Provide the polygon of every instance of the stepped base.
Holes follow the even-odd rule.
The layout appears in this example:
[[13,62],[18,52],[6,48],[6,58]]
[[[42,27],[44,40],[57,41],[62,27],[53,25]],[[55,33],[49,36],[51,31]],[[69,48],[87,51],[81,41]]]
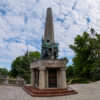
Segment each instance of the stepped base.
[[52,89],[40,90],[31,86],[24,86],[23,89],[29,94],[34,97],[48,97],[59,96],[63,96],[68,95],[77,94],[78,92],[69,87],[67,88],[69,89]]

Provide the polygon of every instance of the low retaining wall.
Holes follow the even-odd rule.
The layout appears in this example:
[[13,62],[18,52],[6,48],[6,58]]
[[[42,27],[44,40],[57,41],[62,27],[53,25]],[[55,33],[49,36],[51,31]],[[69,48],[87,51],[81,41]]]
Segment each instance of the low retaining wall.
[[12,79],[0,78],[0,85],[7,85],[16,86],[20,86],[21,87],[26,85],[26,81],[23,79]]

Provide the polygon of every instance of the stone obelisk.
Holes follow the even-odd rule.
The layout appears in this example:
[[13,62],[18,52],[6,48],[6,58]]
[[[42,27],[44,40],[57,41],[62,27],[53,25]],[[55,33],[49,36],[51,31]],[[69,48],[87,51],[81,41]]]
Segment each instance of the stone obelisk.
[[53,9],[49,8],[47,10],[46,19],[45,28],[44,37],[44,41],[50,40],[50,42],[54,43],[54,32],[53,23],[52,10]]

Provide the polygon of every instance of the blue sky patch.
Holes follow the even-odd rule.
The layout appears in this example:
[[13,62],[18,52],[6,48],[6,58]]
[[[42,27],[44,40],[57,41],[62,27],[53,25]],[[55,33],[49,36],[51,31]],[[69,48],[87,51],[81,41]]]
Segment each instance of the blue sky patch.
[[75,1],[72,7],[72,10],[74,10],[77,4],[77,1]]
[[7,14],[6,13],[6,11],[0,8],[0,13],[3,15]]
[[57,17],[56,21],[61,21],[59,22],[64,23],[64,19],[58,18]]
[[90,18],[87,18],[87,22],[89,23],[90,22]]

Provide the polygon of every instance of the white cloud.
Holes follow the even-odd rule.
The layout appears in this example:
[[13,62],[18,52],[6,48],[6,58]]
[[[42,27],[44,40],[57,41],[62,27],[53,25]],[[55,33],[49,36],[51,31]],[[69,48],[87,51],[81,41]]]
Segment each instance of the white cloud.
[[27,49],[31,51],[39,50],[40,51],[41,38],[44,32],[44,26],[46,14],[46,10],[48,7],[52,7],[53,12],[55,39],[55,41],[59,43],[60,53],[59,52],[60,57],[61,57],[65,56],[69,58],[71,65],[72,60],[71,59],[74,55],[74,54],[70,48],[69,50],[69,45],[74,43],[74,38],[79,34],[81,35],[83,31],[89,31],[89,28],[93,27],[94,28],[95,28],[97,32],[100,32],[100,8],[99,3],[100,5],[100,0],[53,0],[0,0],[0,63],[9,62],[11,63],[13,59],[18,56],[24,54]]

